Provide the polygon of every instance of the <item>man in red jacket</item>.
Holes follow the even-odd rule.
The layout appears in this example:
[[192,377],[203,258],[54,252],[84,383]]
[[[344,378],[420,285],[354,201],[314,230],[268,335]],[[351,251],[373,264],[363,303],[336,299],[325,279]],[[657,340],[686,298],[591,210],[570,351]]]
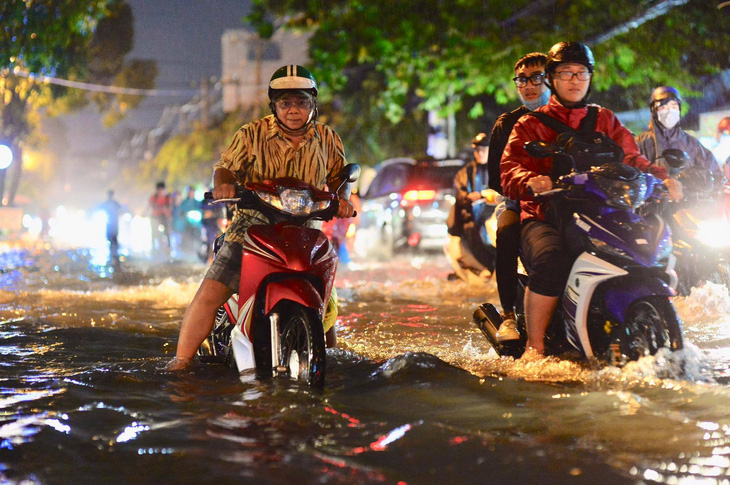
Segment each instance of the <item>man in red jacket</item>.
[[[552,189],[553,181],[550,176],[553,166],[552,158],[539,159],[529,156],[524,147],[526,142],[537,140],[555,142],[558,134],[535,117],[529,114],[524,116],[515,124],[501,161],[501,180],[504,193],[508,198],[521,200],[522,240],[522,255],[530,269],[528,288],[525,297],[525,313],[528,338],[525,357],[541,356],[544,351],[544,336],[565,285],[572,264],[559,231],[545,220],[545,208],[532,195]],[[576,130],[588,111],[587,98],[590,91],[595,62],[590,47],[578,42],[560,42],[550,49],[545,69],[547,84],[552,93],[548,104],[535,110],[547,114]],[[651,173],[664,180],[672,199],[681,199],[681,185],[667,177],[666,169],[652,164],[640,153],[632,133],[624,127],[610,110],[598,107],[595,130],[603,133],[623,149],[625,163]]]

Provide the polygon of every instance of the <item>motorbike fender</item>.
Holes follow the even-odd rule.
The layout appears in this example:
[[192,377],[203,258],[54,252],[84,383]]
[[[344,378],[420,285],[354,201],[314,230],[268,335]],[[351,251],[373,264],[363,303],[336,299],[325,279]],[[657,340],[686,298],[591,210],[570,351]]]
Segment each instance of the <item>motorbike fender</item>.
[[255,368],[255,362],[253,346],[250,337],[250,323],[254,298],[252,297],[240,305],[239,295],[233,294],[224,307],[230,320],[236,323],[231,332],[231,346],[235,362],[239,373],[245,370]]
[[236,325],[231,332],[231,345],[236,365],[239,373],[249,369],[254,369],[255,365],[254,350],[251,341],[242,333],[240,325]]
[[569,341],[576,349],[580,350],[589,358],[594,357],[587,327],[588,315],[591,300],[596,289],[602,282],[625,275],[626,271],[594,255],[584,252],[577,258],[572,267],[562,300],[566,329],[566,335]]
[[299,303],[304,306],[315,309],[322,315],[324,310],[325,302],[317,289],[308,281],[301,279],[289,279],[282,281],[269,283],[266,288],[265,313],[268,314],[280,300],[289,300]]
[[670,297],[675,296],[676,292],[664,281],[658,278],[635,278],[628,277],[619,279],[606,290],[605,295],[605,302],[608,313],[613,317],[619,321],[623,321],[627,310],[632,303],[639,299],[650,296],[656,295]]

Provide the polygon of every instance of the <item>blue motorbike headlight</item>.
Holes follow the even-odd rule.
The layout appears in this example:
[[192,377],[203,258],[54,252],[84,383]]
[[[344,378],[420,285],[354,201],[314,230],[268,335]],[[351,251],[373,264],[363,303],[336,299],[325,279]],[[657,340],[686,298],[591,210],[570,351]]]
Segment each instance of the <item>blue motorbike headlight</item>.
[[595,179],[596,184],[604,193],[606,197],[606,204],[612,207],[622,209],[632,209],[637,207],[643,203],[647,197],[647,183],[645,177],[638,177],[634,180],[627,181],[612,179],[600,176],[596,176]]
[[632,257],[624,251],[611,245],[604,241],[590,236],[588,236],[589,241],[597,251],[603,252],[611,255],[620,257],[626,259],[632,259]]

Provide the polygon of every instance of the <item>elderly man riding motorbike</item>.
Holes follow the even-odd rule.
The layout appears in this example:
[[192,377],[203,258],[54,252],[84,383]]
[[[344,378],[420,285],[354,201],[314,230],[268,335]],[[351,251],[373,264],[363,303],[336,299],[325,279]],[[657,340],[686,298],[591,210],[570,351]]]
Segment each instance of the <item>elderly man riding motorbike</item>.
[[[316,121],[318,88],[315,78],[309,70],[301,66],[287,65],[278,69],[271,78],[268,92],[272,114],[243,126],[236,132],[230,145],[215,165],[213,196],[215,200],[235,197],[235,185],[256,182],[282,177],[294,177],[321,188],[326,184],[333,191],[341,184],[338,174],[346,163],[343,146],[339,135],[328,126]],[[178,369],[186,366],[213,327],[216,312],[238,289],[241,276],[242,246],[247,229],[253,224],[267,224],[265,216],[253,210],[244,209],[236,211],[225,236],[225,241],[209,268],[193,300],[184,315],[179,336],[176,357],[168,365],[168,369]],[[344,184],[338,193],[340,200],[338,217],[352,217],[355,209],[349,200],[349,184]],[[332,347],[337,343],[333,325],[327,332],[327,344]]]

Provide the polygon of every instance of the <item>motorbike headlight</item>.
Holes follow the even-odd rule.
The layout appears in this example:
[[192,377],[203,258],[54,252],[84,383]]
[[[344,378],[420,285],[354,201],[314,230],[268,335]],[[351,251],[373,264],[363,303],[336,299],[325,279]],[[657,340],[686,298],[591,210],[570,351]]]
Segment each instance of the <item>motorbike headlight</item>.
[[713,220],[699,221],[696,238],[704,244],[713,248],[726,248],[730,247],[730,224],[725,220],[719,219],[721,220]]
[[312,193],[310,190],[290,189],[285,189],[280,192],[280,196],[284,211],[294,215],[308,215],[314,210],[320,210],[315,208],[315,205],[319,205],[320,201],[315,202],[312,197]]
[[606,204],[612,207],[622,209],[629,209],[636,208],[644,202],[647,196],[647,183],[644,177],[639,177],[630,181],[612,179],[599,176],[595,178],[596,183],[606,195]]
[[609,254],[623,258],[632,258],[627,253],[622,250],[611,245],[602,240],[589,236],[588,238],[590,242],[595,248],[597,250]]
[[254,193],[264,202],[276,208],[282,211],[283,207],[281,198],[277,195],[264,191],[258,190]]

